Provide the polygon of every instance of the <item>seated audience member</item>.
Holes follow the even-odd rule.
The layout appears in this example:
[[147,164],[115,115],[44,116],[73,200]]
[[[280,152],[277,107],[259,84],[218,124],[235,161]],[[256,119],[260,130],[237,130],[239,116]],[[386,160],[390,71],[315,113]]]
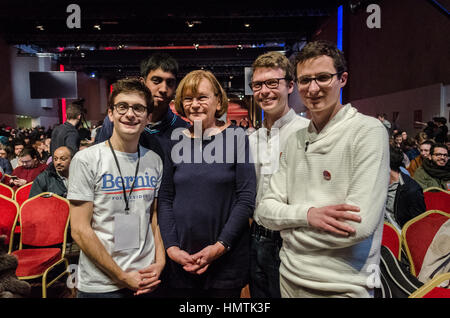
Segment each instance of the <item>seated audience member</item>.
[[421,167],[420,167],[415,171],[414,178],[421,186],[424,190],[430,187],[438,187],[446,190],[450,190],[450,166],[448,162],[448,149],[446,145],[441,143],[437,143],[432,145],[430,151],[431,155],[431,159],[424,159]]
[[43,192],[51,192],[63,197],[66,197],[67,193],[67,185],[69,173],[69,168],[72,156],[71,151],[68,147],[63,146],[56,149],[53,155],[53,162],[49,164],[46,170],[45,170],[36,177],[31,188],[29,196],[30,198]]
[[407,139],[403,141],[402,145],[402,149],[403,151],[407,156],[410,161],[411,161],[415,158],[420,155],[420,151],[418,150],[418,146],[413,138],[408,137]]
[[8,159],[8,153],[7,146],[3,144],[0,144],[0,158],[3,158]]
[[0,168],[2,168],[4,174],[11,174],[13,169],[12,168],[11,164],[7,157],[7,147],[2,144],[0,144]]
[[388,195],[386,203],[386,211],[385,216],[386,220],[395,226],[400,231],[406,222],[426,211],[422,188],[418,183],[399,170],[402,165],[403,157],[402,152],[398,149],[390,146],[390,180],[388,190]]
[[45,164],[49,156],[47,152],[45,152],[45,144],[41,141],[38,140],[33,143],[33,148],[35,148],[39,155],[39,161]]
[[18,139],[14,141],[14,153],[15,157],[14,158],[10,160],[11,165],[13,169],[17,168],[19,165],[19,155],[24,148],[25,144],[24,142]]
[[33,181],[39,174],[47,168],[47,165],[39,162],[38,155],[37,151],[33,148],[28,146],[29,147],[25,147],[19,155],[19,159],[21,163],[21,166],[19,166],[12,171],[12,176],[17,178],[10,178],[9,185],[13,187],[14,190],[16,190],[21,186]]
[[430,152],[431,146],[435,143],[431,140],[425,140],[420,144],[419,149],[420,155],[411,160],[410,165],[407,170],[408,170],[411,176],[412,177],[413,177],[416,170],[422,165],[423,159],[427,158],[431,160]]
[[11,174],[13,169],[10,163],[6,158],[1,158],[0,156],[0,168],[2,168],[3,172],[3,173],[7,174]]
[[403,140],[402,133],[400,132],[396,132],[398,133],[393,134],[394,144],[396,147],[401,148],[402,148],[402,144]]

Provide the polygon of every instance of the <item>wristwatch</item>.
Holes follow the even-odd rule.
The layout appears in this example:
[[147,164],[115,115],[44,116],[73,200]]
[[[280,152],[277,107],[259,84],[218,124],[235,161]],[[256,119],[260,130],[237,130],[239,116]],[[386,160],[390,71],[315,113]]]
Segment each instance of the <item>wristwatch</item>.
[[231,248],[228,244],[220,240],[217,241],[224,246],[226,251],[229,251]]

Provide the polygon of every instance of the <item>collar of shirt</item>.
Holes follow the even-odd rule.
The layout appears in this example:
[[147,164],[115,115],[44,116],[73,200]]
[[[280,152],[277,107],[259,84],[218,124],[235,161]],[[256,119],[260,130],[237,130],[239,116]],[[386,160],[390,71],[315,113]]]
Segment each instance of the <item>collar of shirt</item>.
[[[272,128],[280,128],[287,124],[288,123],[295,117],[293,116],[298,116],[292,108],[287,112],[287,113],[273,123]],[[266,119],[264,119],[263,122],[262,126],[263,128],[267,128],[266,125]]]
[[175,123],[177,117],[176,116],[169,107],[167,112],[165,116],[162,120],[155,123],[150,123],[150,124],[146,126],[145,130],[149,133],[151,134],[158,133],[162,131],[164,131]]

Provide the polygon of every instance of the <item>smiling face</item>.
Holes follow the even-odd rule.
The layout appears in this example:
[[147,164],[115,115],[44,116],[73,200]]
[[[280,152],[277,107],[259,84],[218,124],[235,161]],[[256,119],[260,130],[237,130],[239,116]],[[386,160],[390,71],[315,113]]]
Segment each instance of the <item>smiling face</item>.
[[[134,110],[130,107],[129,107],[123,115],[119,114],[116,108],[111,109],[110,107],[108,110],[108,114],[109,118],[114,124],[114,131],[125,139],[129,139],[131,137],[135,137],[140,135],[145,128],[149,121],[149,115],[146,109],[142,114],[136,114]],[[140,105],[147,106],[145,100],[143,96],[136,92],[132,92],[128,93],[121,93],[117,95],[114,99],[114,105],[118,105],[124,103],[130,106],[132,105]]]
[[433,154],[431,156],[432,161],[437,165],[442,167],[446,166],[448,159],[448,150],[444,148],[439,147],[435,147],[433,150]]
[[[280,79],[277,88],[268,88],[264,83],[259,91],[254,91],[254,97],[255,101],[262,109],[267,114],[276,118],[280,117],[289,110],[288,101],[289,94],[292,93],[294,84],[293,81],[288,81],[284,79]],[[280,68],[258,67],[253,72],[252,82],[263,82],[272,79],[278,79],[286,77],[285,71]]]
[[192,122],[196,122],[201,121],[203,130],[206,129],[216,127],[216,111],[221,110],[221,103],[208,79],[204,78],[199,83],[195,95],[191,90],[187,90],[182,97],[182,104],[186,117]]
[[[324,85],[317,81],[313,80],[306,85],[302,85],[299,83],[298,88],[302,101],[311,113],[312,117],[318,116],[322,113],[332,113],[338,110],[341,105],[340,102],[340,89],[346,85],[348,74],[347,72],[343,72],[339,80],[338,75],[333,75],[329,84]],[[309,59],[301,63],[297,64],[297,78],[309,77],[315,78],[325,74],[334,74],[337,72],[331,57],[324,55],[323,55]]]

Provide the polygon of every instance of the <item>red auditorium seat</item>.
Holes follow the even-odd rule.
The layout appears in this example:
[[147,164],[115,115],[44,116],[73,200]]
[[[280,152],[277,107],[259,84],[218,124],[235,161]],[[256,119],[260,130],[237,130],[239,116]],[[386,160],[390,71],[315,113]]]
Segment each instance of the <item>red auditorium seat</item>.
[[[52,193],[45,192],[38,195],[25,201],[20,208],[20,221],[22,229],[20,236],[20,244],[18,250],[11,253],[18,258],[18,266],[16,270],[16,274],[21,280],[32,279],[42,277],[42,297],[47,298],[46,288],[67,273],[68,262],[65,256],[67,230],[69,222],[69,200]],[[65,264],[65,271],[47,284],[47,273],[57,265],[64,262]]]

